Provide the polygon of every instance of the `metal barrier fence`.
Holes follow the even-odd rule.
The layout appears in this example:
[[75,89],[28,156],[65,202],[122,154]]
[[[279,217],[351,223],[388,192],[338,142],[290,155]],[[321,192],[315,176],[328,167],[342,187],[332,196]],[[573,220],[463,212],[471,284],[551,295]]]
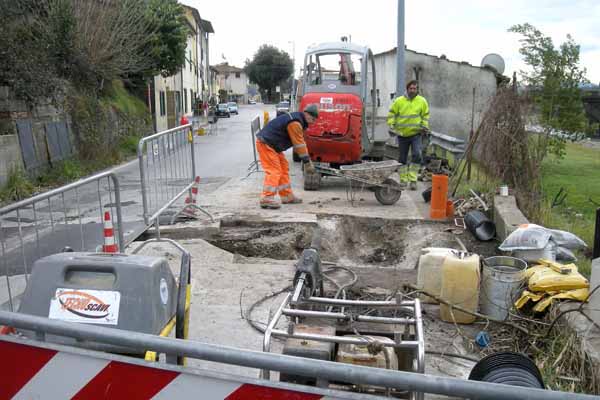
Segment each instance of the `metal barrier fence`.
[[160,215],[187,192],[190,200],[192,196],[192,187],[195,182],[195,156],[193,139],[192,124],[182,125],[141,139],[138,145],[138,155],[142,192],[143,214],[144,221],[147,226],[154,224]]
[[248,173],[246,178],[255,172],[260,172],[260,164],[258,158],[256,147],[256,135],[260,130],[260,117],[258,114],[251,122],[250,126],[251,128],[251,144],[253,151],[253,161],[247,169]]
[[[287,374],[321,378],[336,382],[370,385],[407,391],[441,394],[455,398],[471,398],[495,400],[580,400],[597,399],[596,396],[514,386],[408,372],[366,367],[342,363],[245,350],[236,348],[155,336],[147,334],[55,320],[29,315],[0,311],[0,324],[14,328],[36,331],[38,340],[43,340],[47,334],[77,338],[82,343],[89,341],[124,346],[134,350],[145,351],[149,349],[157,352],[246,367],[279,371]],[[6,340],[18,341],[34,347],[39,342],[16,338],[4,339],[0,335],[0,343]],[[88,355],[95,354],[87,351]]]
[[98,244],[103,243],[104,221],[105,212],[109,211],[116,235],[118,248],[124,248],[124,235],[122,219],[119,181],[113,171],[108,171],[78,181],[13,204],[0,209],[0,276],[5,274],[5,281],[0,282],[0,306],[7,303],[10,310],[15,308],[14,299],[24,287],[33,264],[39,258],[62,251],[66,246],[76,251],[95,251]]
[[448,135],[437,132],[431,131],[429,136],[430,145],[434,147],[439,147],[442,152],[442,156],[445,156],[446,151],[451,153],[457,158],[461,158],[465,151],[465,141],[461,139]]

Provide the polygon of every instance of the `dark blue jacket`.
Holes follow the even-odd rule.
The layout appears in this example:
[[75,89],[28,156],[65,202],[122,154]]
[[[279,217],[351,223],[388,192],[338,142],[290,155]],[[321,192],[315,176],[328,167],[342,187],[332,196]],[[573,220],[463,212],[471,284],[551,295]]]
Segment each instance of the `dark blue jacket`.
[[280,116],[272,120],[257,134],[257,138],[261,141],[272,147],[277,152],[282,152],[293,146],[293,144],[287,132],[287,127],[291,122],[296,121],[300,122],[304,130],[309,126],[302,112],[293,112],[280,115]]

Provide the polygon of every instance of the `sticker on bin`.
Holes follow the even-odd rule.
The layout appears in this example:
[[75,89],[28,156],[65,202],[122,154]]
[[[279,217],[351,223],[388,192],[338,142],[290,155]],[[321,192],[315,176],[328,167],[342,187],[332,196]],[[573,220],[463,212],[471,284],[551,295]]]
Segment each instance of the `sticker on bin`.
[[112,291],[90,290],[84,289],[80,290],[74,289],[58,288],[50,303],[49,318],[72,322],[98,324],[117,325],[120,305],[120,292]]

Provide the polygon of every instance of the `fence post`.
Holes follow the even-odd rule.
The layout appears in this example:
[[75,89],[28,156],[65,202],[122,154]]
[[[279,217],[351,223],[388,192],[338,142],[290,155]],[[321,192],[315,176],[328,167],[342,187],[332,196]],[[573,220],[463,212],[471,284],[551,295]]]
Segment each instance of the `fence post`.
[[593,249],[593,254],[592,259],[600,258],[600,209],[599,207],[596,211],[595,227],[595,231]]

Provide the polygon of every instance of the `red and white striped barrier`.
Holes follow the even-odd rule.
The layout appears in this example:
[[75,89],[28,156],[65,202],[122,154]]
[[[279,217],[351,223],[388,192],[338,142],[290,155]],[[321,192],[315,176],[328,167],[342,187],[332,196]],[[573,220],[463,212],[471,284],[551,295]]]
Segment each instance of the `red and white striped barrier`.
[[105,211],[103,220],[104,227],[103,232],[104,240],[104,244],[101,250],[106,253],[118,253],[118,247],[115,240],[113,224],[112,223],[111,216],[109,211]]
[[140,400],[149,399],[172,400],[196,398],[206,400],[276,399],[287,400],[314,400],[335,398],[321,394],[317,388],[309,388],[307,392],[240,382],[227,379],[181,372],[176,370],[142,365],[143,362],[135,363],[113,360],[109,358],[94,357],[89,353],[66,352],[9,341],[0,340],[0,349],[4,362],[0,363],[0,399],[116,399]]
[[198,175],[195,179],[193,184],[191,188],[191,196],[192,197],[188,196],[185,201],[185,204],[196,204],[197,202],[197,196],[199,188],[200,178]]

